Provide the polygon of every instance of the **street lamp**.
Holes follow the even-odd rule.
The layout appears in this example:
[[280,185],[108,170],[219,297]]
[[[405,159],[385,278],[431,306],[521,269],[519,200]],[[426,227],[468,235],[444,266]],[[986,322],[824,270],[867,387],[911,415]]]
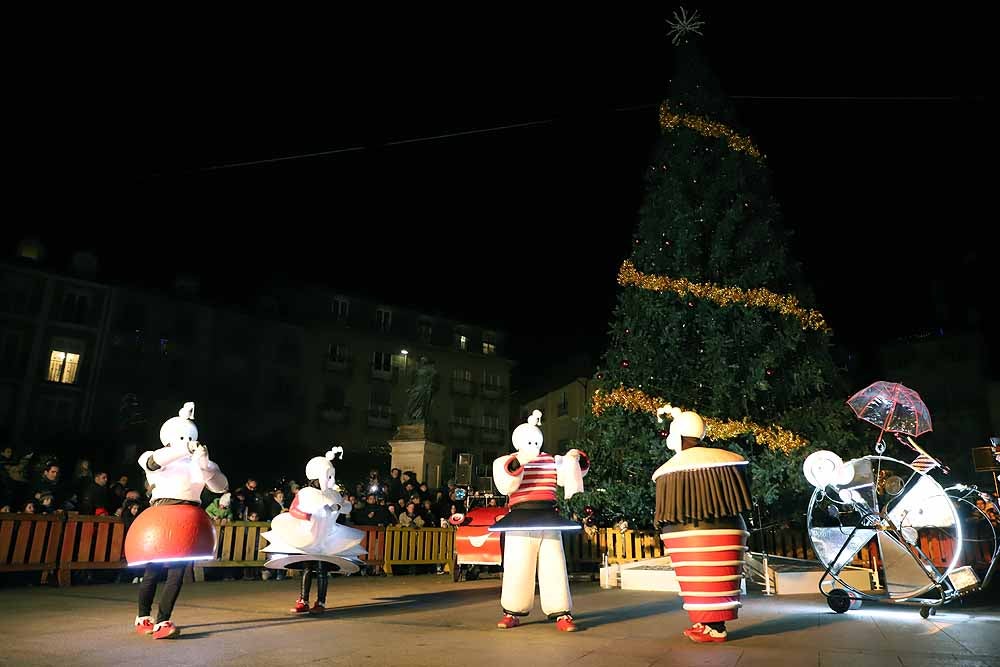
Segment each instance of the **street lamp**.
[[400,353],[403,357],[404,358],[404,362],[403,367],[404,367],[404,371],[405,373],[407,367],[408,355],[409,353],[407,349],[401,349]]

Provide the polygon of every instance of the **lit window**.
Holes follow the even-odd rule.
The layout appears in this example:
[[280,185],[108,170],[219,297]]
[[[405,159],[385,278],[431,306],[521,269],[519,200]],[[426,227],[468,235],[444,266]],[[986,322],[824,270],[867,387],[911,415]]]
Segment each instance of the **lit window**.
[[50,365],[48,375],[48,380],[52,382],[56,382],[68,384],[75,384],[77,370],[79,363],[80,355],[61,351],[53,350],[50,355]]
[[457,345],[459,350],[463,351],[467,351],[468,347],[468,338],[464,335],[459,334],[457,337]]
[[482,353],[485,355],[496,355],[496,338],[494,333],[490,332],[484,332],[482,339]]

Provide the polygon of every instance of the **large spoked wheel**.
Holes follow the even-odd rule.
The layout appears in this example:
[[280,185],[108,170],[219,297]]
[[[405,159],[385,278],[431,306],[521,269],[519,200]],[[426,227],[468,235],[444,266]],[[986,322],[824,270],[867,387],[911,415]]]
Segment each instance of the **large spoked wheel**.
[[[918,597],[941,584],[956,565],[961,555],[962,535],[955,502],[935,480],[902,461],[882,456],[867,456],[844,463],[831,483],[815,490],[810,500],[807,517],[809,535],[817,557],[830,574],[852,597],[872,594],[851,586],[842,574],[860,552],[871,548],[874,558],[872,564],[885,588],[885,595],[891,600],[901,601]],[[831,608],[837,611],[832,600],[836,596],[836,604],[843,605],[836,588],[829,595]]]

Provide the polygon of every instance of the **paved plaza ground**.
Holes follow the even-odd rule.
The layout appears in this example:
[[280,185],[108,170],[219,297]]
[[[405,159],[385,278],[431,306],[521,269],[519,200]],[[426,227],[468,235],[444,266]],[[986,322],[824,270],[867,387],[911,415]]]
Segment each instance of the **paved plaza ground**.
[[927,621],[920,618],[915,608],[867,604],[861,610],[838,616],[829,610],[821,596],[768,597],[751,593],[725,645],[693,645],[679,633],[689,624],[677,594],[606,590],[589,581],[573,583],[578,633],[558,633],[536,607],[525,625],[508,631],[493,628],[499,617],[499,579],[453,583],[450,576],[423,575],[390,577],[353,577],[331,580],[328,603],[332,609],[323,617],[297,618],[285,613],[297,596],[297,580],[186,583],[173,617],[184,633],[178,640],[156,641],[130,633],[135,613],[136,585],[125,584],[1,589],[0,594],[0,665],[242,665],[385,665],[451,667],[636,665],[819,666],[1000,667],[1000,609],[985,603],[948,607]]

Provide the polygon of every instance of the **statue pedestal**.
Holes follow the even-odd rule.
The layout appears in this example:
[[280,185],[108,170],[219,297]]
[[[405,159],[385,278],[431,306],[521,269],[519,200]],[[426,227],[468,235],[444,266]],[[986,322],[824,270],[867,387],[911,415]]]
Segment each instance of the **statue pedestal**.
[[424,425],[404,425],[399,427],[395,439],[389,441],[391,452],[391,467],[398,468],[403,471],[412,470],[418,475],[419,481],[427,483],[429,488],[433,489],[442,486],[442,472],[445,460],[446,450],[445,446],[431,441],[426,438]]

